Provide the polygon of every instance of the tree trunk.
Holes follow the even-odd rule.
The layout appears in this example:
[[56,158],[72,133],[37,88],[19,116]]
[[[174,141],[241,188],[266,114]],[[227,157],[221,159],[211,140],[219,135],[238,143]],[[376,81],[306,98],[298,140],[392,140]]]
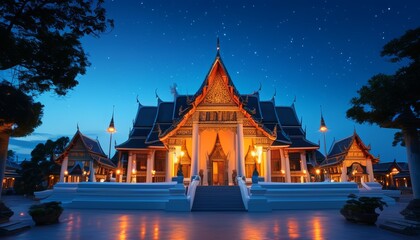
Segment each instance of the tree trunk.
[[402,129],[406,146],[408,165],[409,165],[410,175],[411,180],[414,199],[420,199],[420,144],[419,137],[417,132],[417,128],[414,126],[406,126]]
[[1,199],[1,195],[3,184],[2,185],[3,182],[6,164],[8,147],[9,143],[10,135],[10,129],[5,128],[4,124],[3,126],[0,126],[0,177],[1,181],[0,188],[0,201]]

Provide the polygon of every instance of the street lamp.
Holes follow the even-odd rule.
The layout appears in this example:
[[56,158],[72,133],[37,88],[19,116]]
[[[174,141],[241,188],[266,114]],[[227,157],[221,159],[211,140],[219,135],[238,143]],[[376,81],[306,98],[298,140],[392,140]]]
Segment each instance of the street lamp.
[[67,176],[68,178],[68,172],[66,169],[64,172],[64,182],[68,182]]
[[109,151],[108,157],[110,160],[111,156],[110,157],[111,152],[112,136],[112,134],[116,132],[116,129],[114,125],[114,109],[113,107],[113,111],[111,120],[108,129],[107,127],[107,132],[110,133]]
[[135,183],[136,183],[136,173],[137,171],[134,167],[132,170],[132,182]]
[[320,169],[316,169],[315,171],[317,176],[317,181],[320,181],[320,171],[321,173]]
[[120,173],[121,175],[121,171],[122,170],[118,169],[116,171],[116,181],[119,182],[120,182],[119,179]]
[[156,170],[151,170],[152,176],[152,182],[155,182],[155,179],[154,179],[156,172]]
[[326,164],[327,162],[327,156],[326,139],[326,133],[328,130],[327,125],[326,127],[325,121],[323,117],[322,108],[321,109],[321,118],[320,127],[319,131],[323,133],[324,143],[325,162]]

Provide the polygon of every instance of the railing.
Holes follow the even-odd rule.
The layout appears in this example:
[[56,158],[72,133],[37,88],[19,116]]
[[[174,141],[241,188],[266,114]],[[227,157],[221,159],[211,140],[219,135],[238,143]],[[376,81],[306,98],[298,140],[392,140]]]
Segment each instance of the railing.
[[193,205],[196,189],[197,187],[200,183],[200,176],[196,175],[191,177],[191,181],[188,188],[187,195],[187,199],[189,199],[190,203],[190,208],[191,210]]
[[239,186],[241,193],[241,194],[245,209],[249,210],[248,209],[248,204],[250,197],[249,190],[247,186],[246,187],[246,183],[241,177],[237,177],[238,186]]

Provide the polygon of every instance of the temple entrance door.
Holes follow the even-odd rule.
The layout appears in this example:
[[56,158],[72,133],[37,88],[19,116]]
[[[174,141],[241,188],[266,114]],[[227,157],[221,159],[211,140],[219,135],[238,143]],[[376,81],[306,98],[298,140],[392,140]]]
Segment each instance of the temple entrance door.
[[225,162],[222,160],[213,160],[212,163],[212,185],[225,185]]
[[208,171],[208,184],[211,185],[228,185],[228,162],[226,154],[224,152],[222,147],[220,143],[219,136],[217,135],[215,144],[211,154],[208,155],[208,165],[207,163]]

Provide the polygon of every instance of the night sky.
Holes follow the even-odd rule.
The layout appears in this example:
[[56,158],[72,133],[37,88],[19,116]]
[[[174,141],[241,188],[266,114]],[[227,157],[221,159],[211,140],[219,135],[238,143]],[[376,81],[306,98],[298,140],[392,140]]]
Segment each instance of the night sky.
[[92,64],[85,75],[78,78],[80,84],[64,98],[47,93],[38,99],[45,105],[43,123],[31,136],[24,138],[12,138],[9,148],[18,152],[20,161],[26,157],[37,143],[63,136],[72,137],[78,124],[83,134],[99,139],[105,152],[109,150],[109,136],[106,131],[115,105],[115,124],[118,132],[112,136],[119,145],[126,140],[137,110],[136,97],[144,105],[156,105],[155,90],[163,101],[173,101],[169,88],[176,82],[179,94],[194,94],[204,80],[216,56],[216,38],[220,38],[221,56],[236,87],[241,94],[248,94],[257,90],[261,84],[260,99],[270,100],[276,91],[275,104],[290,106],[294,101],[298,116],[303,119],[303,125],[307,130],[307,138],[313,142],[324,144],[322,136],[319,130],[321,105],[326,123],[330,130],[326,136],[328,149],[332,142],[352,135],[355,128],[366,145],[371,144],[373,154],[380,157],[382,162],[397,160],[406,161],[405,148],[391,146],[394,130],[384,129],[366,124],[360,125],[346,118],[345,114],[351,98],[357,96],[357,91],[372,76],[378,73],[392,74],[400,66],[380,57],[380,52],[384,44],[409,30],[420,26],[420,1],[413,1],[199,1],[155,1],[106,1],[107,15],[115,21],[115,28],[99,38],[85,37],[82,42]]

